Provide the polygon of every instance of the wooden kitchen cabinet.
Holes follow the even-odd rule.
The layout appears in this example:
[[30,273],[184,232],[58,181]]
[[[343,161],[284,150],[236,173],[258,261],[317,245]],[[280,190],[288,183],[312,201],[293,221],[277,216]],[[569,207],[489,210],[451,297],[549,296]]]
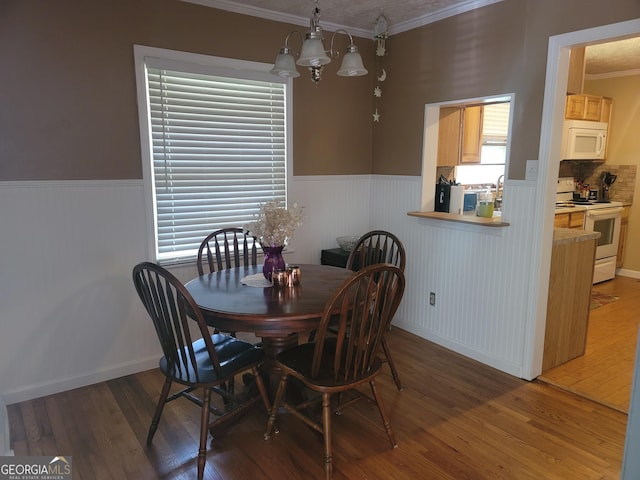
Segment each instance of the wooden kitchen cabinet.
[[482,138],[483,106],[473,106],[471,107],[441,107],[439,117],[437,166],[453,166],[464,164],[479,163],[481,154]]
[[613,102],[612,98],[607,97],[603,97],[602,100],[600,119],[600,122],[609,123],[611,118],[611,114]]
[[458,165],[460,154],[460,145],[461,114],[462,110],[458,107],[441,107],[439,115],[438,142],[437,166],[454,166]]
[[462,138],[462,143],[460,161],[463,164],[480,162],[482,142],[484,106],[465,107],[462,114],[463,118],[463,125],[461,134]]
[[628,229],[629,211],[629,207],[624,207],[621,217],[620,233],[619,242],[616,260],[616,268],[622,268],[624,261],[625,250],[626,244],[626,238]]
[[564,229],[554,230],[549,286],[542,370],[543,372],[584,354],[586,341],[596,245],[596,236],[591,232],[581,232]]
[[585,214],[583,210],[578,212],[564,213],[559,213],[555,215],[554,222],[554,227],[559,228],[584,229]]
[[583,120],[605,122],[609,122],[612,104],[611,98],[585,94],[572,94],[566,96],[565,119]]

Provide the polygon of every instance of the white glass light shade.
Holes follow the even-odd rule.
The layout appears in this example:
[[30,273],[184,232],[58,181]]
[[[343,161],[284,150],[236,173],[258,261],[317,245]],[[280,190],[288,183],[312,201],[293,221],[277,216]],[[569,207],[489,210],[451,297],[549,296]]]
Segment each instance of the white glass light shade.
[[330,63],[331,59],[326,55],[322,41],[321,36],[313,32],[309,32],[304,40],[299,58],[296,63],[301,66],[307,66],[307,67],[324,65]]
[[360,55],[355,45],[351,45],[348,49],[347,53],[344,55],[341,66],[337,73],[340,76],[362,76],[367,74],[368,72],[364,66]]
[[294,58],[290,51],[286,47],[281,49],[276,59],[274,66],[269,72],[273,74],[282,77],[288,77],[295,78],[300,76],[300,74],[297,70]]

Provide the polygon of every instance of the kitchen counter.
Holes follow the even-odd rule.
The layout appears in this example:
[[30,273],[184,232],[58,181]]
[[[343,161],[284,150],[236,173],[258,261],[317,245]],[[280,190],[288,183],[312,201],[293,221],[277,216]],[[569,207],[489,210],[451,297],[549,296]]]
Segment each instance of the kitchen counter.
[[586,211],[587,210],[584,206],[576,205],[578,206],[567,207],[555,208],[555,214],[570,213]]
[[586,341],[596,245],[601,232],[587,232],[578,229],[554,228],[549,285],[542,371],[543,372],[584,354]]
[[580,229],[558,228],[554,228],[553,245],[569,244],[571,243],[584,242],[596,239],[601,236],[601,232],[578,230]]
[[506,227],[510,225],[508,222],[503,222],[501,216],[498,212],[494,212],[494,216],[491,218],[480,217],[475,215],[459,215],[451,213],[441,212],[429,212],[416,211],[412,212],[408,212],[407,215],[416,217],[447,221],[452,222],[471,224],[484,226],[487,227]]

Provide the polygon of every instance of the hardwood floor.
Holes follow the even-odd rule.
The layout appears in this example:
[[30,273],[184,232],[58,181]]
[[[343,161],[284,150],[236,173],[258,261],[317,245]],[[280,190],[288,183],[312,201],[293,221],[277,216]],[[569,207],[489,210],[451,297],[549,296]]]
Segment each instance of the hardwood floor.
[[542,373],[538,379],[627,413],[631,390],[638,330],[640,323],[640,280],[621,276],[612,280],[594,285],[592,290],[620,297],[620,299],[590,311],[585,355]]
[[[398,392],[387,368],[378,381],[400,447],[391,450],[374,406],[361,401],[333,420],[334,479],[358,479],[510,479],[517,480],[618,479],[620,474],[627,415],[545,384],[521,380],[471,360],[394,327],[387,337],[406,390]],[[156,369],[86,387],[8,406],[12,444],[16,455],[72,455],[75,480],[114,479],[194,479],[198,442],[199,409],[189,402],[179,400],[166,406],[151,448],[145,445],[146,434],[164,378]],[[257,407],[224,436],[214,439],[207,456],[205,479],[243,480],[323,478],[322,443],[318,434],[290,415],[280,415],[280,433],[265,441],[266,414]]]

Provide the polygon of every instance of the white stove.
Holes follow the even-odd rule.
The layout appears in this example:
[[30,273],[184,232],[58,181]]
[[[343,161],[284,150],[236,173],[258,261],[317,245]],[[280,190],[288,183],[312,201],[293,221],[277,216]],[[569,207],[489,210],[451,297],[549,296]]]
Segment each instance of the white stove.
[[563,208],[582,207],[582,209],[588,210],[608,208],[620,207],[624,206],[622,202],[614,201],[588,201],[570,200],[565,201],[556,201],[555,208]]
[[569,208],[579,206],[586,210],[617,207],[622,207],[624,203],[615,201],[604,201],[581,199],[575,199],[574,194],[575,186],[573,177],[560,177],[558,180],[558,184],[556,194],[556,208]]
[[623,203],[618,201],[602,201],[582,199],[574,199],[574,179],[569,177],[560,177],[558,181],[556,197],[556,209],[565,208],[578,208],[585,211],[584,230],[600,232],[600,236],[597,241],[594,270],[593,283],[598,283],[615,277],[617,254],[619,239]]

